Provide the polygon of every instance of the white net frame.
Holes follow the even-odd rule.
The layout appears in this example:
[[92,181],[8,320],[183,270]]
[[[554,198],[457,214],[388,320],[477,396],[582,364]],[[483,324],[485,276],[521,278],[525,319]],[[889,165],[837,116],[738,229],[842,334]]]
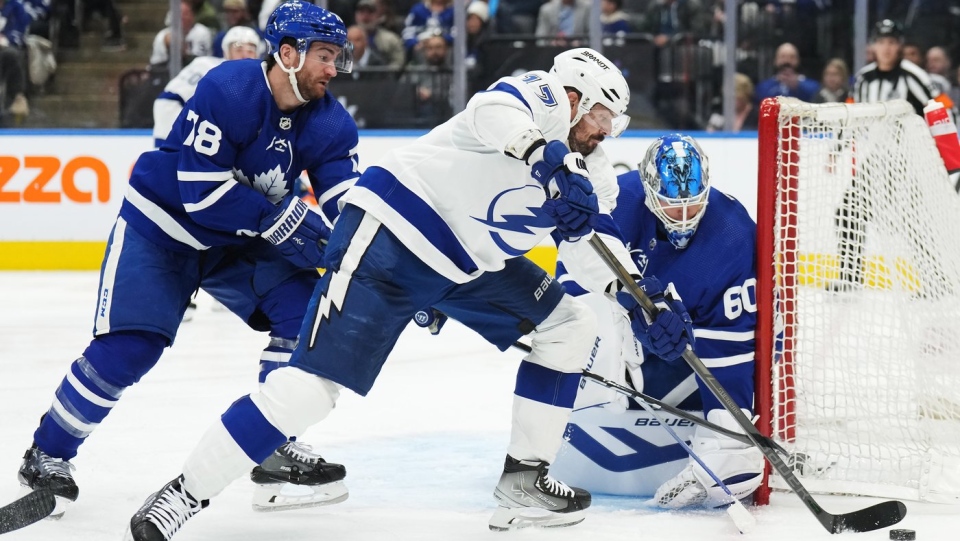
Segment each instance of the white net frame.
[[[801,460],[796,473],[811,492],[856,494],[960,504],[960,197],[953,188],[925,122],[905,100],[875,104],[809,104],[781,97],[764,103],[761,120],[758,219],[758,299],[761,321],[758,331],[758,408],[762,428]],[[790,488],[777,475],[769,476],[769,488]]]

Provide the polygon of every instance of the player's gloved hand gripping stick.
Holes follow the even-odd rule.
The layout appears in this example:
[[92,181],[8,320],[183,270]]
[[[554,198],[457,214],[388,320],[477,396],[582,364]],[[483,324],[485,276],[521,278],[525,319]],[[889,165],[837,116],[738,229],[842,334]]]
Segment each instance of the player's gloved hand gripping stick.
[[530,175],[544,186],[547,198],[542,207],[543,211],[554,220],[557,230],[566,241],[575,242],[592,231],[599,211],[598,200],[587,177],[588,173],[583,157],[580,153],[570,152],[564,143],[555,139],[546,144],[542,159],[533,164]]
[[[865,532],[885,528],[900,522],[906,516],[906,507],[902,502],[894,500],[880,503],[864,509],[844,514],[832,514],[823,509],[801,483],[792,470],[777,453],[774,442],[760,433],[722,386],[688,345],[681,356],[742,428],[753,445],[759,449],[773,467],[794,491],[806,506],[830,533]],[[660,310],[639,286],[598,236],[594,235],[587,240],[638,304],[655,319]]]
[[320,214],[311,210],[305,202],[296,196],[289,196],[278,207],[276,212],[262,219],[260,225],[262,231],[261,236],[280,250],[281,254],[297,266],[304,268],[315,268],[324,266],[325,246],[330,233]]
[[616,295],[617,302],[630,312],[630,323],[635,335],[645,350],[671,363],[679,360],[687,347],[692,347],[694,339],[692,321],[672,283],[669,283],[665,289],[656,277],[650,276],[636,283],[651,299],[653,303],[661,309],[655,316],[650,315],[630,294],[624,291],[618,291]]

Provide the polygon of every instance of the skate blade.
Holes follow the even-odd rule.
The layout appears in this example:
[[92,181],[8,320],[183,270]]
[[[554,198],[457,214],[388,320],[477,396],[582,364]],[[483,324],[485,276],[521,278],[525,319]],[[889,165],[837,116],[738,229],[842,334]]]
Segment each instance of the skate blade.
[[338,481],[319,485],[298,485],[290,483],[262,484],[256,484],[252,505],[253,510],[260,512],[271,512],[330,505],[345,501],[349,497],[348,489],[342,481]]
[[489,522],[489,529],[493,531],[511,531],[530,527],[545,528],[569,527],[581,523],[585,518],[584,510],[567,513],[557,513],[538,508],[510,508],[499,506]]

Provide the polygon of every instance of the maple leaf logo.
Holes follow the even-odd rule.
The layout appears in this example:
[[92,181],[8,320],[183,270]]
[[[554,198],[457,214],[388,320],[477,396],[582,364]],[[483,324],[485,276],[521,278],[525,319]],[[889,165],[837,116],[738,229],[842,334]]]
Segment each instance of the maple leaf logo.
[[255,174],[254,179],[254,187],[263,193],[268,200],[275,204],[282,200],[289,191],[287,188],[287,183],[282,170],[278,164],[276,167],[262,174]]

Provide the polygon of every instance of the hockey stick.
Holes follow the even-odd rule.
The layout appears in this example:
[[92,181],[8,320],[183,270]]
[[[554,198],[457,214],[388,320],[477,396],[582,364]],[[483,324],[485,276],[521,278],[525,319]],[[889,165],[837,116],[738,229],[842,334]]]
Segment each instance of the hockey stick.
[[[761,451],[772,466],[825,528],[832,534],[847,532],[866,532],[888,527],[901,521],[906,513],[906,506],[900,501],[888,501],[860,510],[843,514],[832,514],[823,509],[800,482],[791,469],[757,429],[710,371],[688,346],[682,355],[684,359],[741,427],[754,445]],[[593,248],[630,294],[652,318],[661,311],[638,285],[598,235],[594,234],[587,240]]]
[[727,506],[726,511],[742,535],[748,533],[756,524],[756,519],[752,516],[739,499],[735,497],[726,485],[702,460],[684,440],[659,416],[651,405],[643,400],[639,400],[640,405],[651,414],[670,435],[711,478],[731,499],[730,505]]
[[0,508],[0,535],[22,528],[46,518],[54,511],[56,504],[56,497],[49,489],[41,489],[29,493],[7,505]]
[[[717,425],[703,418],[659,400],[634,389],[620,384],[597,374],[584,369],[582,375],[596,383],[636,399],[638,402],[642,401],[673,415],[686,420],[696,425],[702,426],[725,436],[748,445],[753,445],[752,440],[744,434]],[[773,447],[776,451],[789,458],[792,454],[770,438],[765,437],[768,444]],[[512,344],[514,348],[530,353],[533,349],[528,345],[519,341]]]

